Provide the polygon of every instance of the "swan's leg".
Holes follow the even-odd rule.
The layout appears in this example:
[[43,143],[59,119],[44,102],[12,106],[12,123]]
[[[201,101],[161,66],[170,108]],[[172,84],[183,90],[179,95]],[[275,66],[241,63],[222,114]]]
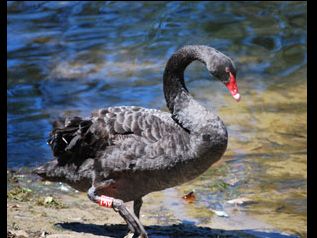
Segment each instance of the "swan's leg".
[[108,186],[109,186],[109,182],[107,184],[107,182],[97,186],[92,186],[88,191],[88,196],[90,200],[94,202],[99,204],[100,206],[104,206],[109,208],[113,208],[117,213],[118,211],[120,215],[126,222],[131,232],[134,233],[140,234],[140,237],[144,238],[148,237],[143,226],[137,217],[127,209],[122,200],[109,197],[103,195],[99,196],[96,192],[101,189],[103,189]]
[[[134,199],[133,207],[134,213],[139,220],[139,218],[140,210],[143,203],[142,197],[139,198],[135,200]],[[132,238],[134,237],[134,233],[130,230],[126,236],[123,238]]]
[[134,214],[138,217],[136,218],[139,218],[140,210],[143,203],[142,197],[139,198],[135,200],[134,201],[134,208],[133,206],[134,210]]

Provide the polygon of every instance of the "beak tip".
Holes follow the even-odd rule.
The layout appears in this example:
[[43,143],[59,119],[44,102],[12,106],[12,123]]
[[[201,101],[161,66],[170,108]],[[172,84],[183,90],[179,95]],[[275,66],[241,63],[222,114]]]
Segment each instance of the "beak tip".
[[233,94],[234,99],[238,102],[240,101],[241,97],[239,93],[238,93],[234,95]]

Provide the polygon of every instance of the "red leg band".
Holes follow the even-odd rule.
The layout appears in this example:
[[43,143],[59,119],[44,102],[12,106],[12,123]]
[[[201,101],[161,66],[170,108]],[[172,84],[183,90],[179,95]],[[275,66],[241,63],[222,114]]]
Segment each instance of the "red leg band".
[[106,195],[101,195],[100,198],[99,205],[102,206],[109,208],[112,208],[113,198],[105,196]]

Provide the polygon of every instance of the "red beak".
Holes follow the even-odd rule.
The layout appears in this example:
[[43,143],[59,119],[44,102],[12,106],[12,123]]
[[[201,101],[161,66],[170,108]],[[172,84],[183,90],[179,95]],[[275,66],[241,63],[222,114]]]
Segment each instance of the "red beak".
[[228,83],[226,84],[225,84],[228,89],[232,95],[234,99],[238,102],[240,99],[241,98],[239,93],[238,88],[235,77],[231,72],[229,72],[230,78]]

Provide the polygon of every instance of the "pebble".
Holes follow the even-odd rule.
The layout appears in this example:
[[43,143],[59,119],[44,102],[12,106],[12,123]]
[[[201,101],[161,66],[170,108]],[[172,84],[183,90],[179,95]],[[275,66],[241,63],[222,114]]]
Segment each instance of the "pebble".
[[29,236],[24,230],[20,230],[14,231],[16,230],[8,230],[8,232],[7,237],[18,238],[28,238]]
[[229,217],[229,216],[225,211],[213,210],[212,208],[212,210],[217,216],[222,217]]
[[63,191],[68,192],[69,190],[69,188],[62,184],[61,184],[59,188],[62,192]]
[[242,198],[238,198],[227,201],[227,203],[231,204],[242,205],[246,205],[250,204],[255,203],[255,202],[248,198],[246,198],[240,197]]

